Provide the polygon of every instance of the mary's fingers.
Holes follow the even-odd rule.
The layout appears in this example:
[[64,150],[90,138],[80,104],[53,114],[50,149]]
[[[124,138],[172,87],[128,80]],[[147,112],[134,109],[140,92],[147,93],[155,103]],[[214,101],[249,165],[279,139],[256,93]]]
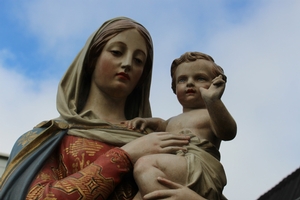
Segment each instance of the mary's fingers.
[[143,199],[148,200],[153,200],[164,199],[164,200],[171,196],[171,192],[168,190],[158,190],[154,191],[145,195],[143,198]]
[[162,141],[166,141],[171,140],[169,141],[173,140],[171,141],[178,140],[188,140],[192,137],[191,136],[185,135],[176,134],[165,132],[160,132],[160,136]]
[[190,140],[185,138],[181,139],[174,139],[166,140],[162,141],[160,145],[162,147],[160,148],[175,147],[181,147],[189,144]]
[[161,153],[168,154],[176,154],[181,151],[181,152],[185,153],[187,152],[187,148],[186,147],[170,146],[168,147],[166,147],[162,148],[162,149]]

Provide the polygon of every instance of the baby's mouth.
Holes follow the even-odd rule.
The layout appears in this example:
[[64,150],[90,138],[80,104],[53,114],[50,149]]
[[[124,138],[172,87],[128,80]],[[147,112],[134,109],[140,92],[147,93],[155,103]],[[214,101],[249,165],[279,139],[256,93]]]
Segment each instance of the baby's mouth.
[[188,89],[187,88],[186,93],[195,93],[195,90],[193,89]]

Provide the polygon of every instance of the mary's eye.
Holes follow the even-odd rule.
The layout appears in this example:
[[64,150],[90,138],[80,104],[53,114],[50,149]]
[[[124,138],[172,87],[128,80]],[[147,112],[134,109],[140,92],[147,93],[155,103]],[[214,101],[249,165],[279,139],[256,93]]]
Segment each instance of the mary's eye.
[[111,50],[110,53],[111,51],[112,55],[117,56],[121,56],[122,54],[122,52],[117,50]]
[[142,60],[138,58],[133,59],[135,60],[135,61],[138,65],[142,65],[144,63],[143,60]]
[[145,54],[138,52],[140,51],[136,52],[133,56],[133,59],[136,65],[140,66],[144,66],[146,61],[146,56],[143,55]]

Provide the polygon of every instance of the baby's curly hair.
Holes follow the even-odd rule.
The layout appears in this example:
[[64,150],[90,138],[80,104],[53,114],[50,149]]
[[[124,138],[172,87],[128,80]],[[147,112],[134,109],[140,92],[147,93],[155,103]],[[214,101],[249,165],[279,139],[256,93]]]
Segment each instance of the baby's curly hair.
[[175,74],[177,67],[181,64],[185,62],[192,62],[198,60],[196,59],[201,59],[209,61],[213,63],[212,73],[215,74],[215,77],[222,75],[223,79],[226,83],[227,79],[226,75],[225,77],[224,70],[220,66],[215,63],[213,58],[210,56],[206,54],[199,52],[186,52],[178,58],[173,61],[171,65],[171,74],[172,80],[171,87],[174,93],[176,94],[176,80]]

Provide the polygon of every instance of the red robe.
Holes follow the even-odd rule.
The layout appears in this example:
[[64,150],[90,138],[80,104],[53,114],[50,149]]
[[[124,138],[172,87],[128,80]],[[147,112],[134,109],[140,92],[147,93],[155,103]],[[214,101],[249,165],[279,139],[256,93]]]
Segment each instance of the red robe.
[[108,199],[132,199],[137,191],[136,185],[132,176],[132,171],[133,167],[129,157],[124,150],[117,147],[93,140],[74,136],[66,135],[63,139],[59,148],[55,151],[54,151],[31,184],[28,195],[26,199],[49,199],[53,200],[58,199],[97,199],[101,200]]

